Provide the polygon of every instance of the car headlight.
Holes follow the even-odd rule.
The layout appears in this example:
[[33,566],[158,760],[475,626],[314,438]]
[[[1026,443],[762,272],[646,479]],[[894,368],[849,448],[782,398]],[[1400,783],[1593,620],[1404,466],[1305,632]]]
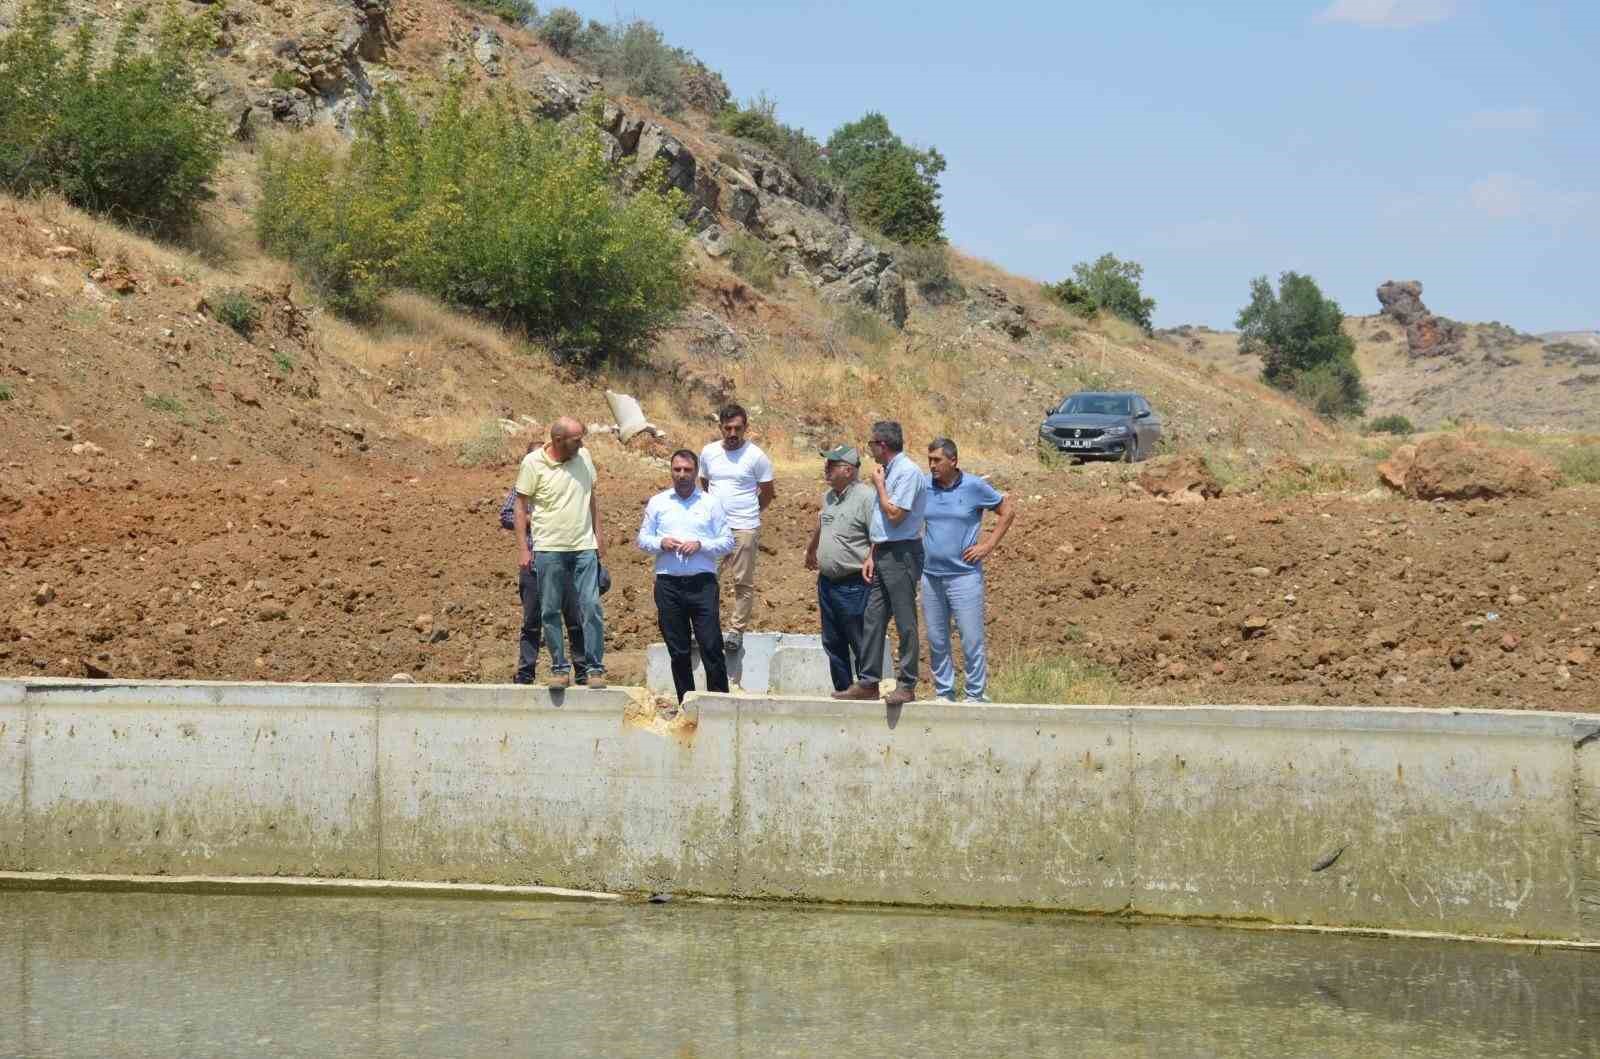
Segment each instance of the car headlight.
[[1039,428],[1039,432],[1042,436],[1050,433],[1052,428],[1047,424],[1042,424]]
[[1119,437],[1129,434],[1129,427],[1119,425],[1107,428],[1103,434],[1108,437]]

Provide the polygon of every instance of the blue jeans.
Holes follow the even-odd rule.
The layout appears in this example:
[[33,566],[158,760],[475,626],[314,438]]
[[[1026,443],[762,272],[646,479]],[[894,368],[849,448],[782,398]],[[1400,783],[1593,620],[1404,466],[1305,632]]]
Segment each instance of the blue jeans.
[[965,696],[966,701],[986,701],[987,671],[984,620],[984,579],[981,569],[968,573],[946,576],[924,575],[922,579],[922,603],[929,647],[931,671],[936,695],[951,698],[954,693],[954,678],[951,654],[951,630],[952,618],[961,638],[964,666]]
[[551,652],[551,674],[569,673],[572,667],[563,642],[563,612],[570,599],[575,600],[582,631],[584,661],[588,674],[603,674],[604,619],[598,588],[599,557],[594,549],[560,552],[541,551],[534,554],[534,569],[539,586],[543,640]]
[[853,684],[859,671],[863,648],[863,620],[870,587],[859,575],[836,582],[819,575],[817,584],[818,606],[821,623],[821,641],[829,663],[831,680],[836,691],[844,691]]

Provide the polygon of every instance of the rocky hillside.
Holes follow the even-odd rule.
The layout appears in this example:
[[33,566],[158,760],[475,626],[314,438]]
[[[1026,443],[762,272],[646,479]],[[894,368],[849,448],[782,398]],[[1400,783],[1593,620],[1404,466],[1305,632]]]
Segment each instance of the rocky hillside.
[[[1415,281],[1388,281],[1375,290],[1380,309],[1376,315],[1346,317],[1345,331],[1356,341],[1357,359],[1372,398],[1369,413],[1373,417],[1399,413],[1424,430],[1450,422],[1474,422],[1511,428],[1567,432],[1591,429],[1600,416],[1600,335],[1589,331],[1530,335],[1498,322],[1464,323],[1432,314],[1422,300],[1423,284]],[[1241,375],[1253,376],[1261,370],[1258,357],[1240,354],[1236,333],[1183,326],[1163,333],[1163,337],[1191,356]]]

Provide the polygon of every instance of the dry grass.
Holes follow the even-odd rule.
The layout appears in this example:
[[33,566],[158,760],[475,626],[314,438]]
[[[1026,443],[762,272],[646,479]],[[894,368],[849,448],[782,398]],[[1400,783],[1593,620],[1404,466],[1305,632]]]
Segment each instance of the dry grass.
[[991,660],[992,676],[988,692],[997,703],[1090,705],[1118,705],[1129,701],[1128,691],[1120,685],[1110,670],[1068,654],[1033,651],[1019,651]]

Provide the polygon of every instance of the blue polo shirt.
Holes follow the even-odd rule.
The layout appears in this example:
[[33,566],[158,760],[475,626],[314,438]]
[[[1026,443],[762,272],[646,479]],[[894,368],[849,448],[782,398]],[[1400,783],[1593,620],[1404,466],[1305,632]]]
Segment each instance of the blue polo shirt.
[[885,488],[894,505],[905,510],[906,514],[899,524],[891,524],[883,513],[881,503],[873,504],[868,533],[873,543],[916,539],[921,536],[927,499],[926,474],[902,452],[895,455],[886,467]]
[[927,490],[924,574],[937,577],[960,575],[981,569],[981,563],[969,563],[961,557],[964,551],[978,541],[983,512],[995,510],[1004,497],[986,481],[975,475],[960,473],[956,482],[944,489],[931,476],[923,476]]

